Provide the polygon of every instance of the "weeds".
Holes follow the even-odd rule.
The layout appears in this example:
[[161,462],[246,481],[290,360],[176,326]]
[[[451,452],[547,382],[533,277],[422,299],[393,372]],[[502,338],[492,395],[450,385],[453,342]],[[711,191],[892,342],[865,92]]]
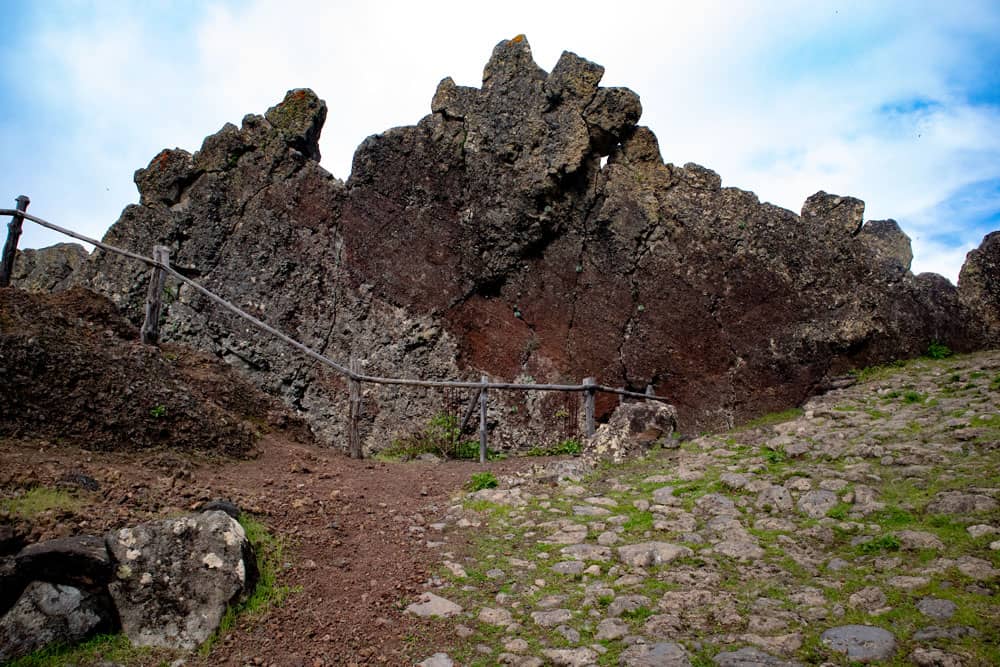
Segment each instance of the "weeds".
[[939,360],[951,357],[953,354],[952,350],[947,346],[937,341],[932,341],[924,355],[926,357],[932,359]]
[[492,472],[485,471],[473,474],[470,480],[466,485],[469,490],[474,492],[485,489],[494,488],[498,487],[498,481]]
[[53,488],[37,486],[27,490],[22,493],[11,498],[0,500],[0,512],[18,516],[25,519],[29,519],[43,512],[50,510],[73,511],[81,505],[80,501],[68,492]]

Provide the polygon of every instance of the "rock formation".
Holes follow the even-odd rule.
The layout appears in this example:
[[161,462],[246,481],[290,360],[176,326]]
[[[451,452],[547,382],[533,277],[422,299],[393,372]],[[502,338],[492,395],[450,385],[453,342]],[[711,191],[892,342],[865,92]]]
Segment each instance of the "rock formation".
[[[721,186],[720,176],[702,166],[664,164],[654,133],[639,124],[639,96],[627,89],[599,87],[604,68],[566,51],[550,74],[535,65],[527,41],[521,36],[498,44],[484,70],[481,89],[442,80],[421,122],[370,137],[359,147],[347,185],[319,167],[318,138],[327,108],[310,90],[294,90],[263,116],[251,115],[207,138],[198,153],[166,149],[135,174],[141,203],[127,208],[104,240],[146,254],[155,243],[170,246],[174,263],[211,288],[332,358],[359,357],[366,372],[400,377],[477,378],[482,371],[507,380],[578,381],[583,377],[674,397],[682,431],[718,427],[801,402],[831,377],[849,368],[922,353],[933,340],[963,351],[983,345],[997,329],[996,277],[985,258],[976,261],[963,296],[942,277],[910,274],[910,242],[893,221],[864,221],[862,201],[820,192],[806,200],[800,215],[759,201],[753,193]],[[182,286],[167,309],[165,338],[192,342],[239,366],[306,416],[323,439],[342,445],[347,392],[343,380],[253,332]],[[442,408],[440,394],[366,386],[366,442],[375,449]],[[138,322],[148,274],[144,267],[97,252],[77,280],[107,294]],[[538,439],[556,400],[510,395],[492,417],[498,434],[516,434],[521,445]],[[618,400],[601,395],[597,411],[606,417]]]
[[61,243],[42,249],[26,249],[16,254],[11,278],[12,282],[23,289],[41,292],[56,292],[66,290],[72,281],[72,275],[86,261],[88,254],[81,245],[70,243]]

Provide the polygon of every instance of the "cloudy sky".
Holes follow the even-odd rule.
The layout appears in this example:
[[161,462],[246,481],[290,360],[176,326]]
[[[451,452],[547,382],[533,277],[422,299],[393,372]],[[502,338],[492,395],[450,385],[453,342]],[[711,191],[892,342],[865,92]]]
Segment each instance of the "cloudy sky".
[[[131,175],[165,146],[197,150],[206,134],[277,103],[289,88],[310,87],[327,101],[330,112],[321,143],[324,167],[346,180],[354,149],[367,135],[414,122],[427,113],[436,84],[446,75],[465,85],[479,85],[483,66],[497,41],[525,33],[539,65],[549,71],[565,49],[606,66],[604,84],[628,86],[642,96],[643,123],[655,130],[668,163],[698,162],[721,173],[724,185],[753,190],[762,199],[798,211],[807,196],[821,189],[866,200],[866,219],[896,218],[914,241],[914,271],[936,271],[955,281],[965,254],[1000,223],[1000,3],[995,0],[871,2],[826,1],[680,2],[462,2],[216,1],[208,0],[67,2],[0,0],[5,45],[0,52],[0,207],[11,207],[18,193],[31,196],[31,213],[98,237],[137,196]],[[63,239],[28,223],[21,247],[40,247]]]

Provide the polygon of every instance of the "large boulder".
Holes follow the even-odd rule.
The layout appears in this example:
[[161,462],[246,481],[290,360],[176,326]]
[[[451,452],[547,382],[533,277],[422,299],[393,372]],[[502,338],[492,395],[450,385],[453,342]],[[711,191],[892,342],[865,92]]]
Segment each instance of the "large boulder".
[[620,463],[627,459],[643,455],[655,444],[663,445],[670,444],[672,435],[676,430],[676,412],[672,406],[656,401],[623,403],[615,410],[607,423],[600,426],[592,437],[585,443],[584,454],[590,460]]
[[[340,360],[359,357],[364,371],[382,376],[478,379],[482,372],[507,380],[577,382],[584,377],[672,397],[681,427],[688,431],[724,426],[799,403],[847,368],[920,354],[935,340],[961,352],[985,345],[1000,308],[987,261],[973,258],[962,295],[944,279],[909,272],[909,241],[893,221],[864,221],[863,201],[820,191],[807,199],[799,214],[759,201],[753,193],[729,187],[710,168],[664,163],[654,133],[638,124],[642,106],[632,90],[599,86],[604,68],[566,51],[550,73],[535,64],[527,41],[520,35],[495,46],[478,89],[443,79],[423,120],[367,138],[357,150],[346,186],[315,163],[325,106],[310,90],[290,91],[280,105],[208,137],[197,154],[166,150],[135,175],[141,202],[126,209],[104,240],[140,253],[165,244],[180,270],[323,353]],[[343,379],[254,332],[189,289],[170,284],[163,338],[193,342],[242,369],[309,419],[316,433],[331,443],[346,444],[347,389]],[[368,387],[361,429],[369,448],[385,443],[466,399],[407,389]],[[506,404],[492,419],[491,444],[545,442],[570,436],[552,433],[552,415],[573,412],[559,395],[493,394]],[[141,319],[148,271],[134,263],[96,251],[77,278],[120,303],[137,323]],[[618,402],[613,395],[600,395],[596,411],[605,420]]]
[[111,578],[112,564],[104,539],[96,536],[81,535],[49,540],[29,545],[20,551],[16,557],[17,569],[26,580],[35,580],[75,586],[87,590],[102,590]]
[[75,644],[96,633],[112,631],[114,627],[114,617],[106,593],[84,591],[71,586],[32,581],[26,588],[15,605],[0,619],[0,663],[27,654],[53,643]]
[[959,295],[964,306],[977,315],[977,321],[981,323],[986,341],[991,346],[1000,346],[1000,231],[987,234],[978,248],[969,253],[959,276]]
[[61,243],[46,248],[38,249],[26,249],[16,253],[11,278],[11,284],[22,289],[39,292],[56,292],[65,290],[72,284],[74,272],[82,266],[89,256],[86,250],[78,244],[70,243]]
[[109,587],[123,630],[133,644],[192,650],[207,639],[217,628],[227,607],[252,589],[256,575],[255,560],[251,547],[240,524],[221,510],[149,523],[113,531],[107,535],[107,544],[117,563],[114,579]]

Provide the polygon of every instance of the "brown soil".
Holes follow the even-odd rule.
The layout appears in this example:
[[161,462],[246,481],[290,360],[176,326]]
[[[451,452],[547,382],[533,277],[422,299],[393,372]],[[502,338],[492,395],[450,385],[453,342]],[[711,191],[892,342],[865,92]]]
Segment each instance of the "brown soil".
[[[428,524],[447,509],[452,497],[481,465],[472,462],[398,463],[350,459],[332,451],[298,443],[282,435],[268,435],[260,444],[261,455],[255,460],[222,459],[164,451],[141,453],[94,452],[74,447],[57,449],[44,441],[0,441],[4,469],[0,476],[0,497],[10,497],[18,489],[38,485],[68,487],[81,503],[75,510],[43,512],[29,528],[31,541],[79,533],[100,534],[112,528],[195,509],[205,500],[228,498],[256,516],[286,542],[285,567],[280,583],[296,588],[283,604],[256,618],[245,618],[205,657],[188,658],[187,665],[363,665],[370,664],[409,665],[434,653],[436,625],[402,613],[406,601],[415,599],[441,558],[440,551],[425,546],[433,531],[424,536],[410,527]],[[498,476],[538,462],[515,459],[486,464]],[[99,483],[97,492],[78,487],[83,475]],[[462,549],[462,544],[449,544],[445,550]]]
[[[6,553],[26,542],[78,534],[100,535],[111,529],[194,510],[210,499],[228,499],[259,519],[287,545],[279,584],[295,589],[284,604],[254,618],[242,618],[207,656],[187,657],[187,665],[268,665],[411,664],[430,655],[437,644],[434,624],[404,615],[405,601],[415,599],[441,557],[425,544],[435,531],[419,530],[447,509],[453,495],[481,466],[472,462],[392,463],[353,460],[313,442],[304,424],[274,399],[259,392],[225,364],[205,354],[177,345],[150,346],[137,343],[137,333],[107,300],[81,288],[54,295],[40,295],[0,288],[0,365],[6,376],[0,387],[0,499],[10,498],[32,487],[64,487],[79,501],[73,509],[44,510],[29,521],[0,515]],[[487,464],[497,475],[529,466],[528,461],[512,460]],[[143,659],[159,665],[162,655]]]

